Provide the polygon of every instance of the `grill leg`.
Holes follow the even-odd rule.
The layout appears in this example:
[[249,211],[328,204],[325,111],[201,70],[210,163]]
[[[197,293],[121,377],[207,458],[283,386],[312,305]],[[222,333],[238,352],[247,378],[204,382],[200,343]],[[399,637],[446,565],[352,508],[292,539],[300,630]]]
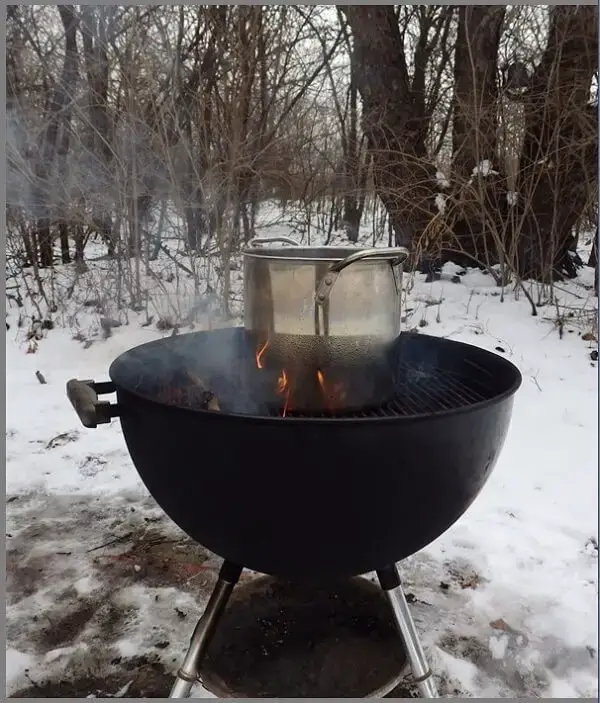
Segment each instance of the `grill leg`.
[[423,698],[435,698],[439,697],[432,675],[403,591],[397,567],[393,565],[377,571],[377,575],[381,586],[391,606],[394,616],[394,620],[404,645],[411,668],[413,679],[417,685]]
[[170,698],[188,698],[193,684],[197,681],[201,664],[219,620],[226,606],[230,596],[241,574],[243,568],[225,561],[220,570],[217,582],[206,607],[194,630],[189,647],[170,693]]

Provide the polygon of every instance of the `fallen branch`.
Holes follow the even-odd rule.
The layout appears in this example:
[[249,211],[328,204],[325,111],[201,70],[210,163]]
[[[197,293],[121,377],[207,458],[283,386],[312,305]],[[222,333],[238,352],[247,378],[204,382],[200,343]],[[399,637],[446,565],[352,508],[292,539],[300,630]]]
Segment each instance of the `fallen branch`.
[[117,544],[121,542],[125,541],[133,536],[133,531],[125,534],[110,541],[90,549],[85,553],[90,553],[101,549],[110,546]]

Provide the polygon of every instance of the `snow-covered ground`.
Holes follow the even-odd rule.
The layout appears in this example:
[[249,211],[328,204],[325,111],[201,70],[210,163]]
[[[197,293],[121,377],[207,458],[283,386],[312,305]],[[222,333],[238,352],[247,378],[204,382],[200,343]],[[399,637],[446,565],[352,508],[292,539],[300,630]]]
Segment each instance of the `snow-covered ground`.
[[[407,277],[406,327],[477,345],[504,355],[524,374],[506,444],[491,479],[466,515],[434,544],[400,565],[406,588],[417,599],[411,606],[443,695],[482,697],[597,697],[598,513],[598,369],[591,357],[597,335],[592,270],[583,269],[579,279],[560,285],[559,302],[540,307],[538,317],[532,317],[526,299],[507,290],[503,300],[492,278],[475,269],[458,278],[426,283],[423,276]],[[106,380],[109,363],[127,348],[169,333],[155,328],[160,306],[189,305],[189,295],[176,292],[168,274],[162,277],[161,290],[154,289],[154,321],[146,326],[146,313],[128,313],[128,321],[102,340],[96,311],[82,300],[101,288],[109,263],[98,260],[78,289],[68,304],[54,315],[58,324],[33,346],[25,339],[28,325],[18,326],[19,309],[9,305],[7,340],[7,425],[6,429],[8,638],[7,649],[7,693],[42,697],[165,695],[213,581],[219,560],[191,542],[164,517],[141,483],[129,457],[117,421],[94,430],[84,430],[65,397],[65,382],[72,377]],[[196,327],[217,323],[205,310],[196,317]],[[268,234],[290,234],[282,227],[269,229]],[[233,272],[234,287],[240,285],[240,268]],[[196,697],[212,697],[198,685]]]

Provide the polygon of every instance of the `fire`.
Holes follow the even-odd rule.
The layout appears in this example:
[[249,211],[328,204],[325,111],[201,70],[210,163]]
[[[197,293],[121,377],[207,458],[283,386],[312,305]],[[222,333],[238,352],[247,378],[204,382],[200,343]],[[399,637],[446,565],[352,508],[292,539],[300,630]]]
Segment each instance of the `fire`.
[[282,370],[281,375],[279,376],[277,380],[278,388],[278,393],[284,393],[288,386],[288,382],[287,375],[285,371],[286,370]]
[[[343,404],[346,394],[343,385],[339,383],[332,383],[326,380],[324,372],[320,369],[317,369],[315,378],[318,385],[318,392],[321,396],[325,406],[329,411],[333,412]],[[277,395],[283,397],[283,408],[280,416],[285,417],[292,408],[294,380],[290,376],[290,372],[284,368],[279,374],[275,383],[275,388]],[[269,346],[268,340],[257,349],[255,356],[257,368],[261,370],[265,368],[264,361],[264,356]]]
[[262,358],[267,349],[269,345],[269,341],[267,340],[261,348],[257,351],[255,356],[256,360],[257,368],[259,369],[263,369],[264,367],[262,363]]
[[319,369],[316,373],[317,379],[326,404],[330,411],[335,411],[339,404],[343,402],[346,396],[343,385],[339,383],[335,384],[330,384],[326,383],[325,376],[323,372]]
[[286,416],[288,408],[290,396],[290,389],[287,374],[284,368],[281,373],[277,380],[277,391],[280,395],[284,395],[285,397],[284,405],[282,413],[282,417]]

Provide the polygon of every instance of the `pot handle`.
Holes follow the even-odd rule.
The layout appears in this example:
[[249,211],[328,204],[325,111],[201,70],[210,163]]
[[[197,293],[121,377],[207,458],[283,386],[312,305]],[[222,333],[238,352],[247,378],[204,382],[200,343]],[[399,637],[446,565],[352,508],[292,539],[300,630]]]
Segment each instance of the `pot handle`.
[[97,383],[92,380],[80,380],[72,379],[67,382],[66,387],[67,396],[71,403],[84,427],[95,428],[100,424],[110,423],[112,418],[120,415],[118,406],[107,401],[98,401],[98,395],[113,393],[116,389],[112,381]]
[[290,238],[282,236],[276,237],[256,237],[249,240],[247,246],[251,248],[259,245],[273,243],[278,243],[287,244],[293,246],[298,246],[298,243]]
[[404,247],[394,247],[392,248],[374,248],[359,250],[340,261],[332,264],[318,286],[315,297],[317,305],[324,305],[328,299],[332,288],[340,273],[347,267],[355,262],[367,259],[380,259],[389,260],[391,266],[397,266],[403,264],[409,256],[409,251]]

